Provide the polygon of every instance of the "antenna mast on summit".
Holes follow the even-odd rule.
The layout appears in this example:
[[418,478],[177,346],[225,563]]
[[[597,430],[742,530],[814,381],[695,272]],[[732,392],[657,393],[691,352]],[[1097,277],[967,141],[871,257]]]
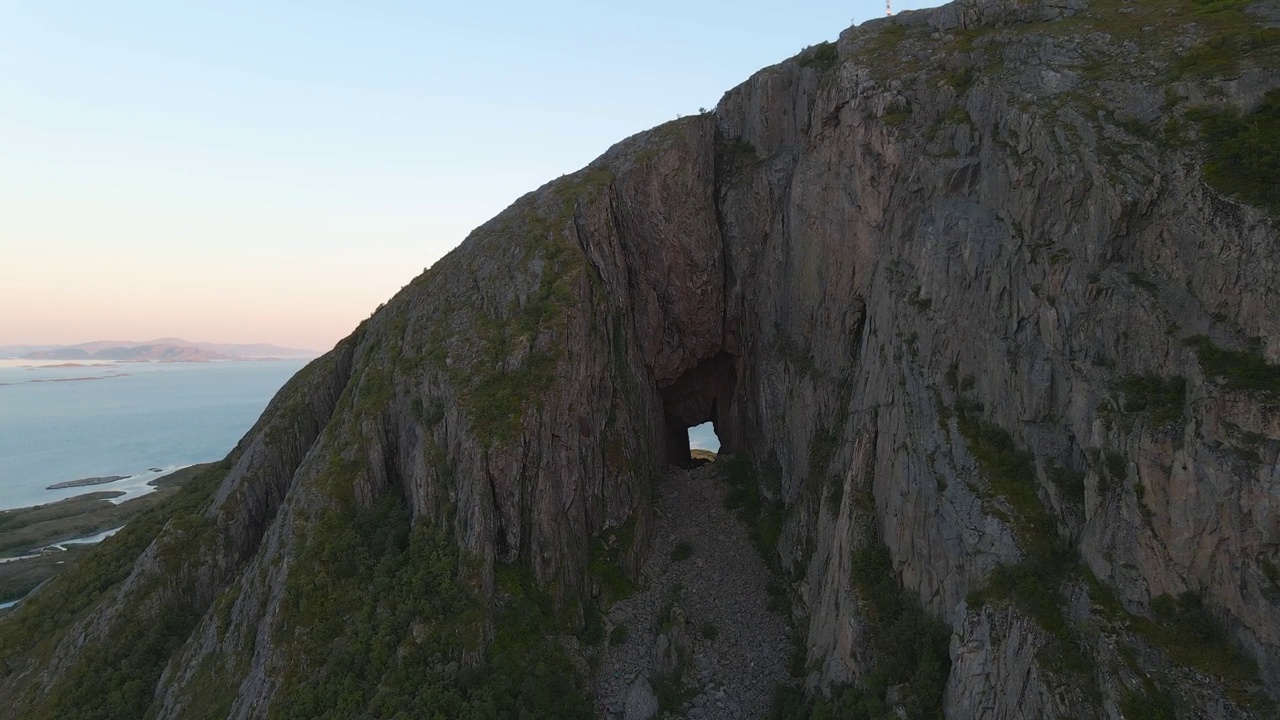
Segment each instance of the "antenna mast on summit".
[[886,16],[888,17],[893,15],[891,5],[892,0],[886,0]]

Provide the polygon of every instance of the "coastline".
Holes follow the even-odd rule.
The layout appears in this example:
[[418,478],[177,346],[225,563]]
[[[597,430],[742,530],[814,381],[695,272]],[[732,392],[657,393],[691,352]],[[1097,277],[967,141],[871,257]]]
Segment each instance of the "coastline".
[[[21,599],[122,527],[132,518],[170,495],[178,487],[208,466],[206,462],[176,470],[146,483],[153,491],[116,503],[125,493],[118,491],[98,491],[39,505],[0,511],[0,605]],[[13,609],[0,606],[0,618]]]

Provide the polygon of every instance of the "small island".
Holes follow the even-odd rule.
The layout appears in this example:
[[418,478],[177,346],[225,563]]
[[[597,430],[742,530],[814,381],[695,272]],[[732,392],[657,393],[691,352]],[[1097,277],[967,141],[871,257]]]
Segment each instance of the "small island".
[[99,476],[61,482],[47,486],[46,490],[53,490],[95,485],[104,484],[126,479],[129,476]]
[[[178,470],[150,481],[156,491],[117,504],[112,501],[124,496],[123,492],[104,490],[31,507],[0,510],[0,605],[23,598],[38,585],[55,575],[96,546],[83,541],[126,524],[141,512],[164,502],[185,482],[201,473],[209,465],[201,464]],[[82,483],[93,480],[108,481],[110,477],[71,481]],[[7,608],[0,607],[0,618],[11,611]]]

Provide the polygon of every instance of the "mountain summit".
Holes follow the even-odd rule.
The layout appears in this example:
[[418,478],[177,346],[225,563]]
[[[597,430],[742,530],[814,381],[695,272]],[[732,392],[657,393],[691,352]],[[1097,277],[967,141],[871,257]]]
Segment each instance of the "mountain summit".
[[[864,24],[749,78],[709,111],[627,138],[585,168],[521,197],[290,381],[230,456],[171,504],[139,519],[0,620],[0,690],[17,718],[422,718],[734,716],[713,662],[738,632],[690,621],[713,593],[766,587],[770,611],[790,619],[789,650],[774,621],[760,621],[761,678],[780,672],[774,658],[793,653],[775,690],[774,717],[1266,717],[1280,696],[1280,200],[1280,5],[1274,0],[963,0]],[[669,474],[690,461],[686,428],[710,420],[723,445],[716,469],[744,534],[716,536],[714,563],[655,528],[681,528],[673,514],[707,504],[706,473]],[[742,571],[732,582],[708,583],[701,573]],[[733,552],[761,554],[738,569]],[[741,607],[765,613],[754,594]]]

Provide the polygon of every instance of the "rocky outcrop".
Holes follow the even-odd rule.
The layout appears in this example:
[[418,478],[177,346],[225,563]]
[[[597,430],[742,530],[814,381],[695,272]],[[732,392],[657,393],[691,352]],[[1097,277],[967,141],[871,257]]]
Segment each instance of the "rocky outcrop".
[[[726,449],[752,458],[765,506],[781,508],[782,528],[773,561],[794,581],[787,592],[805,641],[808,692],[817,697],[880,680],[872,636],[881,630],[857,558],[881,547],[894,585],[953,630],[943,706],[948,717],[1117,716],[1141,701],[1191,716],[1248,715],[1280,695],[1280,405],[1280,259],[1274,215],[1229,196],[1201,170],[1214,136],[1195,107],[1212,101],[1227,115],[1257,109],[1280,82],[1267,68],[1275,37],[1233,46],[1222,34],[1253,29],[1268,15],[1233,6],[1210,16],[1183,2],[967,1],[865,24],[750,78],[707,113],[667,124],[619,143],[591,165],[523,197],[395,296],[334,352],[305,369],[240,445],[195,537],[201,561],[176,574],[154,559],[183,528],[169,527],[135,566],[132,578],[88,613],[47,663],[34,660],[5,684],[39,675],[55,686],[79,647],[108,636],[123,607],[135,608],[160,575],[200,618],[160,679],[153,707],[160,716],[184,716],[214,689],[232,718],[265,717],[302,666],[313,552],[329,518],[402,495],[415,525],[441,529],[461,551],[481,596],[500,609],[497,569],[522,566],[576,623],[592,600],[592,540],[626,526],[617,561],[636,576],[652,537],[652,482],[668,462],[689,457],[685,428],[711,419]],[[501,629],[496,609],[459,658],[475,664]],[[1221,71],[1196,69],[1178,58],[1207,47],[1230,54]],[[1223,629],[1200,638],[1214,657],[1187,651],[1172,628]],[[914,692],[900,679],[876,701],[906,708]]]

